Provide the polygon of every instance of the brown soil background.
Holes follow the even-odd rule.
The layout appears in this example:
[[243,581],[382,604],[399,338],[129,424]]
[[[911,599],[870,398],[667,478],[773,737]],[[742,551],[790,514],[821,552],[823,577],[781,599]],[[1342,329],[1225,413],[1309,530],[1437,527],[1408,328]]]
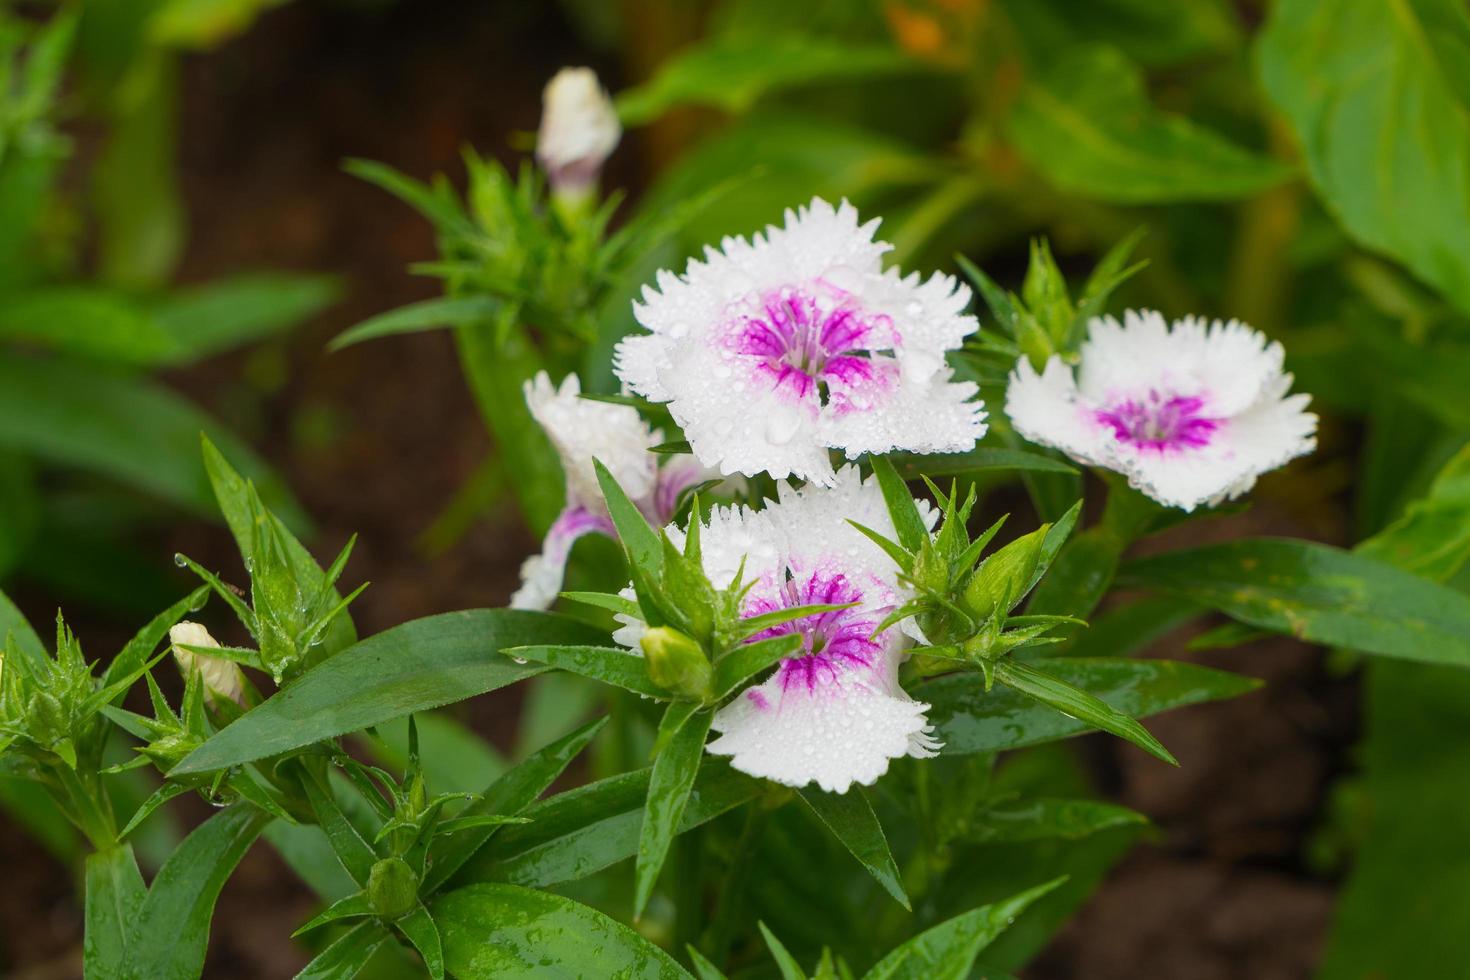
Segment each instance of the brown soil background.
[[[624,78],[619,66],[583,48],[551,3],[415,0],[368,13],[346,3],[297,3],[270,13],[246,36],[189,61],[180,164],[192,223],[183,281],[266,267],[332,272],[344,279],[344,300],[268,354],[229,355],[169,379],[244,433],[278,467],[318,523],[317,550],[335,550],[354,530],[362,535],[348,577],[374,582],[354,611],[365,635],[415,617],[452,609],[501,604],[510,596],[519,560],[535,545],[511,513],[484,521],[444,554],[426,556],[416,540],[489,449],[446,336],[433,333],[380,341],[328,355],[325,341],[364,317],[436,293],[435,281],[410,277],[404,267],[434,254],[430,229],[412,212],[340,170],[347,156],[382,160],[417,177],[460,172],[458,152],[465,142],[511,161],[506,134],[535,129],[543,80],[563,64],[594,64],[614,88]],[[1281,639],[1196,658],[1268,680],[1264,691],[1226,704],[1193,708],[1159,718],[1149,725],[1183,762],[1176,771],[1103,737],[1082,740],[1083,750],[1108,796],[1151,815],[1162,833],[1136,849],[1025,975],[1028,980],[1134,980],[1138,978],[1293,980],[1310,976],[1330,920],[1334,885],[1307,871],[1301,856],[1356,732],[1356,685],[1327,676],[1320,651]],[[81,909],[70,873],[0,818],[0,863],[8,879],[0,894],[0,973],[18,979],[80,976]],[[305,961],[287,935],[313,912],[312,899],[266,847],[256,847],[222,893],[205,976],[224,978],[289,978]],[[235,554],[223,530],[201,524],[183,526],[157,545],[159,555],[184,550],[215,567],[228,567]],[[1243,530],[1332,538],[1338,534],[1273,501],[1269,480]],[[483,698],[469,706],[468,721],[503,744],[512,726],[514,701]],[[638,186],[645,148],[633,133],[614,162],[613,181]],[[44,623],[55,600],[21,592],[28,614]],[[98,645],[127,625],[104,621],[78,632]],[[1190,657],[1177,637],[1148,654]]]

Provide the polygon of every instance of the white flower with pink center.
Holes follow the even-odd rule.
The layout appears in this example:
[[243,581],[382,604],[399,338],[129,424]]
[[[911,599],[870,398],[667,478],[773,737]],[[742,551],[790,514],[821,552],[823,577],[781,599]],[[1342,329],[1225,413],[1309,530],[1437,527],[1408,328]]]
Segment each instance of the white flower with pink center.
[[1289,395],[1293,376],[1283,372],[1283,348],[1239,321],[1220,322],[1188,317],[1169,326],[1158,312],[1127,312],[1122,325],[1110,317],[1093,319],[1075,372],[1054,354],[1039,375],[1024,357],[1013,371],[1007,393],[1006,411],[1017,431],[1031,441],[1058,448],[1077,460],[1123,473],[1134,487],[1160,503],[1188,510],[1239,496],[1249,490],[1259,476],[1315,449],[1316,416],[1306,411],[1309,395]]
[[855,208],[814,199],[808,207],[786,213],[784,228],[771,227],[751,239],[725,238],[719,250],[706,249],[705,261],[690,260],[683,277],[662,270],[633,311],[648,333],[624,338],[614,355],[617,374],[630,390],[668,406],[699,460],[728,474],[791,476],[826,484],[834,479],[828,449],[841,449],[848,457],[899,450],[928,453],[968,451],[985,432],[985,413],[974,384],[955,381],[944,357],[979,327],[975,317],[965,314],[971,291],[951,277],[938,274],[926,281],[882,267],[882,257],[892,246],[872,239],[879,221],[860,225]]
[[[744,507],[715,509],[701,533],[701,553],[706,573],[717,588],[728,587],[743,564],[744,581],[755,583],[744,599],[744,617],[802,605],[856,603],[850,608],[808,616],[753,636],[747,642],[792,632],[803,638],[800,653],[780,663],[768,678],[741,691],[716,714],[711,728],[720,735],[706,746],[712,754],[729,756],[735,769],[797,787],[814,783],[829,792],[844,792],[854,783],[871,785],[896,757],[931,757],[940,748],[925,717],[928,706],[909,697],[898,684],[898,670],[910,642],[898,626],[874,632],[892,610],[913,595],[898,581],[893,561],[848,522],[848,518],[891,537],[896,535],[876,480],[863,481],[855,467],[845,466],[834,475],[832,487],[779,488],[779,500],[756,512]],[[624,626],[614,636],[636,650],[643,624],[621,615]],[[669,537],[682,547],[684,532],[670,526]],[[924,518],[932,525],[938,513],[921,504]]]
[[510,601],[511,608],[546,609],[554,602],[561,588],[571,547],[580,537],[591,532],[617,537],[593,467],[593,457],[599,458],[649,520],[661,524],[671,519],[681,492],[703,478],[703,469],[688,456],[671,457],[664,467],[650,449],[664,440],[660,432],[651,429],[633,407],[581,399],[578,376],[569,374],[557,389],[544,371],[524,385],[525,398],[534,418],[542,427],[558,453],[566,479],[566,505],[546,535],[541,553],[526,560],[521,569],[522,584]]

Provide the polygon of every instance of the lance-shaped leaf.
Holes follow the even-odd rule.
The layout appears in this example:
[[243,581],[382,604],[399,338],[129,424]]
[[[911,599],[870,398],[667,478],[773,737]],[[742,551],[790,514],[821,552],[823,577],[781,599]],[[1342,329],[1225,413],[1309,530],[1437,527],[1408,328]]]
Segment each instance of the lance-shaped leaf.
[[853,786],[844,794],[830,793],[811,787],[799,791],[800,798],[843,845],[869,872],[888,893],[906,909],[911,907],[880,822],[861,787]]
[[677,833],[700,767],[705,742],[714,712],[704,711],[688,714],[682,705],[670,705],[667,717],[674,717],[677,728],[670,732],[660,731],[665,742],[652,767],[639,840],[635,874],[634,918],[641,916],[654,887],[673,838]]
[[[532,823],[503,828],[466,863],[450,884],[464,884],[477,881],[503,881],[534,887],[579,879],[637,854],[651,772],[650,768],[608,778],[558,794],[521,812]],[[681,833],[696,827],[759,795],[763,784],[729,767],[722,759],[704,760],[677,827]]]
[[776,964],[783,980],[808,980],[799,963],[783,944],[767,926],[764,922],[758,922],[759,930]]
[[598,629],[567,617],[521,610],[494,609],[453,612],[414,620],[359,642],[306,672],[293,683],[216,734],[175,768],[178,773],[209,771],[275,755],[410,714],[473,697],[545,670],[538,664],[517,664],[499,651],[534,641],[571,644],[596,642],[606,636]]
[[[545,746],[496,779],[479,798],[459,812],[461,818],[485,814],[518,814],[533,803],[561,774],[567,766],[603,728],[608,720],[604,717],[587,724]],[[431,846],[429,868],[425,878],[424,893],[431,893],[451,877],[495,832],[495,827],[483,827],[470,832],[462,832],[446,837],[436,838]]]
[[872,465],[897,535],[899,544],[910,552],[916,552],[929,539],[929,533],[912,495],[894,467],[885,457],[873,458]]
[[907,480],[921,476],[955,476],[991,470],[1047,472],[1075,474],[1077,469],[1064,461],[1028,451],[1002,448],[981,447],[962,453],[924,455],[916,454],[894,454],[890,458],[897,472]]
[[352,327],[335,337],[328,345],[328,350],[335,351],[371,339],[403,334],[420,332],[488,319],[500,311],[503,305],[500,300],[487,296],[449,297],[445,296],[417,302],[372,317]]
[[336,901],[291,933],[293,938],[332,922],[338,922],[349,919],[370,916],[374,914],[369,896],[364,892],[358,892]]
[[511,885],[481,883],[460,888],[435,898],[428,907],[443,939],[445,967],[459,980],[540,980],[548,975],[548,958],[554,958],[556,975],[570,977],[617,977],[629,980],[688,980],[689,976],[670,956],[631,929],[590,908],[561,896]]
[[445,973],[445,964],[441,934],[432,916],[423,904],[419,903],[409,914],[393,923],[418,951],[432,980],[443,980]]
[[969,976],[977,956],[1031,904],[1061,884],[1061,879],[1028,890],[1003,901],[979,907],[931,928],[896,948],[864,975],[863,980],[964,980]]
[[119,976],[129,957],[129,933],[147,897],[147,891],[130,844],[120,844],[87,856],[85,886],[85,918],[83,966],[85,980],[111,980]]
[[1074,840],[1115,827],[1148,824],[1146,816],[1127,808],[1093,800],[1040,798],[1014,802],[1000,803],[974,815],[968,822],[962,838],[973,843],[993,843],[1057,839]]
[[1021,661],[1002,660],[995,664],[995,677],[1000,682],[1067,715],[1124,738],[1165,762],[1178,766],[1177,760],[1136,720],[1088,692]]
[[133,924],[130,961],[126,976],[131,980],[190,980],[199,976],[203,967],[211,919],[220,889],[271,816],[248,805],[238,805],[219,812],[189,834],[160,869]]
[[[1092,730],[1093,724],[1065,714],[1008,687],[1000,686],[987,691],[983,677],[977,673],[959,673],[936,678],[915,687],[913,696],[932,705],[928,715],[947,754],[1001,751],[1056,740]],[[1035,659],[1027,662],[1071,686],[1086,690],[1124,714],[1135,718],[1186,705],[1238,696],[1261,686],[1257,680],[1192,664],[1167,661],[1106,658]]]
[[1250,625],[1315,642],[1420,662],[1470,666],[1470,598],[1458,591],[1360,555],[1306,541],[1264,538],[1243,540],[1167,553],[1128,564],[1120,574],[1120,584],[1148,587],[1208,606]]
[[358,974],[390,937],[388,932],[375,920],[356,925],[330,944],[296,975],[295,980],[350,980]]
[[301,782],[319,825],[326,834],[340,863],[360,887],[368,884],[372,867],[379,857],[371,844],[364,839],[342,810],[335,796],[329,780],[319,781],[314,773],[301,772]]
[[756,675],[782,660],[795,654],[802,646],[802,637],[795,632],[740,645],[716,662],[714,669],[714,687],[717,697],[723,698]]
[[661,563],[662,545],[659,536],[600,460],[594,460],[594,469],[611,517],[631,563],[649,574],[656,575]]
[[512,648],[505,651],[506,655],[594,679],[651,698],[666,699],[670,694],[649,678],[647,660],[621,647],[532,645]]

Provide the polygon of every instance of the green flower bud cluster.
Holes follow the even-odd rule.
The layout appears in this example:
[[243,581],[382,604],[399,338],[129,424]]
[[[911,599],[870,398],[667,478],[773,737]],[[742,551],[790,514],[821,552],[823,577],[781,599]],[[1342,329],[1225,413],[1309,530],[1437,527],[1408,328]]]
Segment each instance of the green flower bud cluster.
[[10,636],[0,661],[0,752],[23,755],[33,766],[60,763],[73,770],[99,758],[106,731],[100,710],[107,701],[75,637],[58,615],[56,653],[51,657],[32,657]]
[[[350,624],[343,615],[351,602],[366,588],[366,582],[345,597],[339,595],[335,587],[357,541],[354,535],[325,572],[320,569],[282,522],[263,505],[254,486],[246,484],[243,491],[251,517],[248,541],[242,538],[243,559],[250,576],[249,604],[234,589],[184,555],[176,555],[178,565],[190,568],[230,606],[258,644],[258,652],[239,661],[270,673],[278,685],[334,652],[330,640],[334,630],[350,632]],[[219,453],[206,443],[206,463],[212,463]],[[236,685],[232,682],[224,697],[235,697]]]
[[874,464],[901,539],[895,542],[866,527],[858,527],[889,554],[918,595],[892,612],[878,628],[883,629],[911,616],[931,645],[918,653],[926,658],[975,664],[986,670],[996,659],[1019,647],[1055,641],[1044,634],[1072,618],[1053,616],[1018,616],[1012,614],[1041,578],[1078,515],[1075,507],[1055,526],[1046,524],[985,555],[985,550],[1006,522],[1002,518],[973,540],[966,527],[977,499],[972,485],[962,502],[953,484],[948,494],[925,479],[944,512],[937,531],[931,534],[897,472],[883,459]]

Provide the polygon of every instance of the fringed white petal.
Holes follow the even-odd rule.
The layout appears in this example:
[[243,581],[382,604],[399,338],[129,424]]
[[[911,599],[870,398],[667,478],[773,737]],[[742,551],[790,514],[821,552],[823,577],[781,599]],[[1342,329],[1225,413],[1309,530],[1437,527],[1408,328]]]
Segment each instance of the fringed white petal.
[[602,462],[630,498],[638,502],[652,495],[657,475],[657,456],[648,451],[660,440],[632,407],[582,399],[578,376],[568,375],[558,388],[553,386],[547,373],[542,371],[524,385],[525,396],[530,412],[546,433],[558,453],[566,477],[567,507],[603,508],[602,496],[593,465],[594,457]]
[[1125,473],[1131,485],[1161,503],[1186,510],[1239,496],[1253,485],[1257,477],[1315,449],[1316,416],[1305,411],[1307,395],[1288,396],[1292,376],[1282,373],[1282,347],[1237,321],[1208,323],[1191,317],[1169,326],[1157,312],[1126,313],[1123,324],[1110,318],[1093,319],[1076,375],[1054,356],[1039,375],[1024,357],[1017,365],[1008,387],[1006,410],[1016,430],[1031,441],[1057,448],[1079,461]]
[[970,291],[950,277],[937,275],[926,281],[882,269],[882,255],[892,247],[873,239],[877,221],[860,224],[854,208],[814,199],[807,207],[786,213],[785,224],[749,238],[729,238],[689,263],[682,277],[663,270],[634,306],[635,317],[649,333],[625,338],[616,349],[615,370],[627,389],[668,405],[699,459],[727,475],[767,473],[825,484],[833,479],[828,449],[844,450],[849,457],[895,449],[935,452],[968,450],[985,431],[985,414],[974,385],[955,381],[943,358],[979,326],[974,317],[964,314]]
[[520,571],[522,583],[511,599],[509,607],[519,609],[543,610],[550,608],[560,593],[567,563],[573,544],[582,536],[594,532],[615,536],[613,525],[603,512],[578,506],[565,509],[553,524],[543,542],[543,551],[526,559]]
[[746,773],[796,787],[814,783],[827,792],[844,793],[855,783],[869,786],[885,773],[892,759],[908,756],[925,757],[935,754],[938,748],[924,714],[929,706],[908,697],[890,678],[897,668],[894,657],[875,668],[859,667],[844,670],[812,687],[799,683],[786,683],[780,671],[760,685],[745,690],[716,714],[711,729],[721,734],[706,746],[710,754],[730,756],[732,766]]

